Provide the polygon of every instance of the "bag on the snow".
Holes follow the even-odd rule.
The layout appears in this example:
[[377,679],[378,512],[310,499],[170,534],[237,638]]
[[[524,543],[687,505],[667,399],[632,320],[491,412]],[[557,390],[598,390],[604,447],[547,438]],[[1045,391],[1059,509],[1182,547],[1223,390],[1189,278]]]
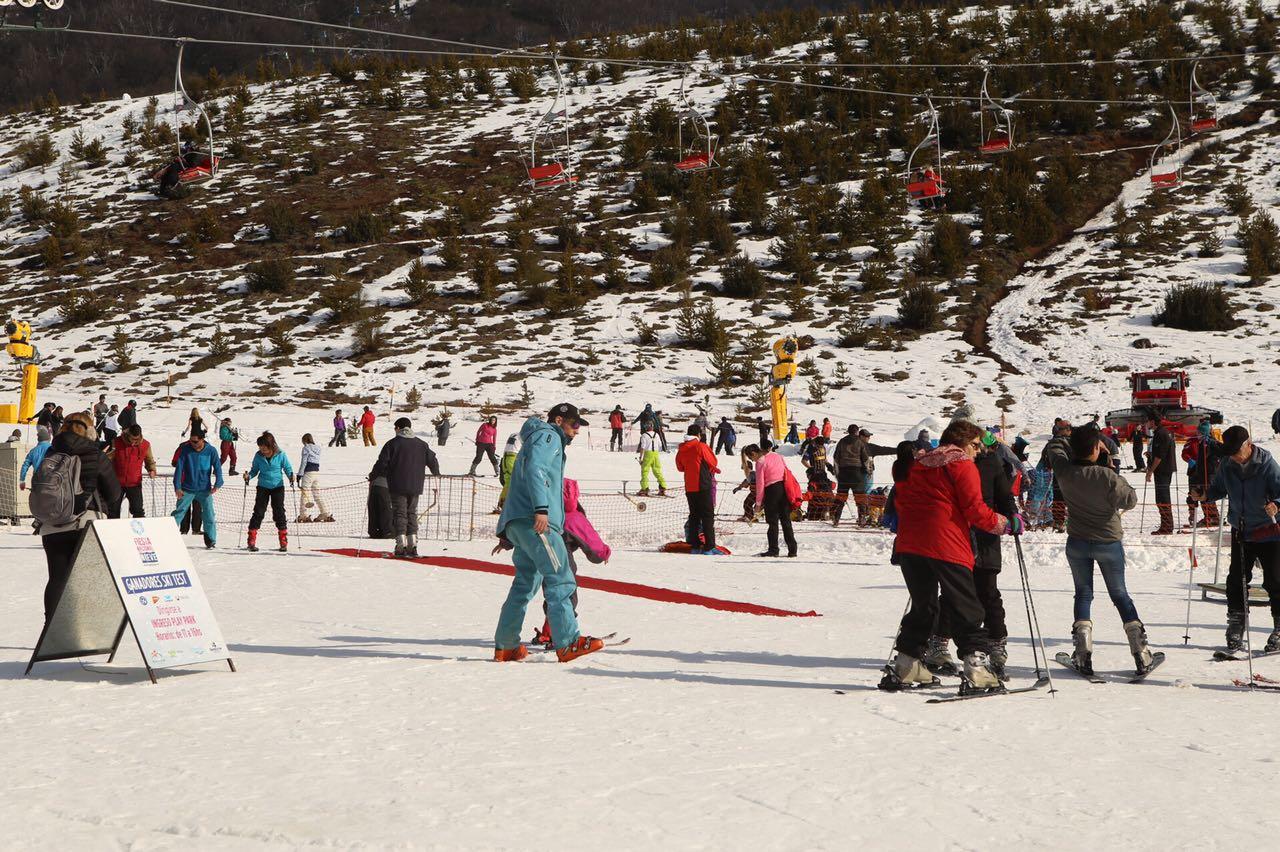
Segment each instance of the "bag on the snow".
[[77,520],[76,499],[82,492],[80,485],[81,461],[80,456],[64,453],[50,453],[44,459],[34,475],[29,504],[31,514],[40,525],[57,527],[71,524]]

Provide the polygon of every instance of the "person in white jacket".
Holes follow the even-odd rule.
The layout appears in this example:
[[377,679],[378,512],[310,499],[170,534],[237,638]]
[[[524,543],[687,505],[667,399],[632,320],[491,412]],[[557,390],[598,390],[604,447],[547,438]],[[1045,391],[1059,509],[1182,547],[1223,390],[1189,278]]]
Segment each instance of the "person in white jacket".
[[317,514],[314,520],[320,522],[331,522],[335,520],[326,507],[320,491],[319,478],[321,449],[315,442],[311,434],[307,433],[302,436],[302,446],[299,464],[297,469],[301,475],[300,484],[302,507],[296,522],[304,523],[313,521],[308,511],[312,507],[316,508]]

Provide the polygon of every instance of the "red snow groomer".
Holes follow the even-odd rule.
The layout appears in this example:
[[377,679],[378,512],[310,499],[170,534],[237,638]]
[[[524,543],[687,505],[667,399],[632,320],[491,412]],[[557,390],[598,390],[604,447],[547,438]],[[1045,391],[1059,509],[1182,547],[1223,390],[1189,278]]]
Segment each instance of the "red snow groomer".
[[1158,415],[1162,423],[1178,440],[1195,436],[1199,425],[1206,418],[1213,424],[1223,423],[1222,412],[1188,404],[1187,391],[1190,381],[1185,371],[1158,370],[1132,373],[1130,377],[1131,395],[1131,408],[1107,412],[1106,424],[1114,430],[1119,438],[1128,440],[1152,413]]

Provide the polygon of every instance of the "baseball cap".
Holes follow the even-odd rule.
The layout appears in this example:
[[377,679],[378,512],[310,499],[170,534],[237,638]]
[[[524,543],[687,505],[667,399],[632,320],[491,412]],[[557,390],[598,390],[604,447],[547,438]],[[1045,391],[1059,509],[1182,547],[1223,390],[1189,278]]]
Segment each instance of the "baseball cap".
[[1227,429],[1223,434],[1222,444],[1224,453],[1229,456],[1237,454],[1245,443],[1250,438],[1248,431],[1242,426],[1236,425]]
[[577,407],[569,403],[560,403],[552,408],[548,414],[547,421],[551,422],[557,417],[575,420],[581,426],[591,425],[586,420],[582,418]]
[[396,420],[393,427],[397,430],[404,429],[411,429],[411,421],[406,417],[401,417]]
[[869,429],[865,428],[861,428],[858,433],[860,436],[867,437],[871,437],[873,434]]

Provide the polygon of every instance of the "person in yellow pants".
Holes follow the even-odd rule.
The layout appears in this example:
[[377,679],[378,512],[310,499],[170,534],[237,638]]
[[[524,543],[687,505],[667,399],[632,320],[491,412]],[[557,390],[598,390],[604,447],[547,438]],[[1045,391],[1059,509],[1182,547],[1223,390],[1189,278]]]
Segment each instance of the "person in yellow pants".
[[665,481],[662,473],[660,456],[658,450],[660,446],[658,436],[652,425],[645,429],[640,438],[639,447],[639,458],[641,469],[641,487],[637,496],[649,496],[649,477],[651,470],[655,477],[659,488],[658,495],[665,496]]

